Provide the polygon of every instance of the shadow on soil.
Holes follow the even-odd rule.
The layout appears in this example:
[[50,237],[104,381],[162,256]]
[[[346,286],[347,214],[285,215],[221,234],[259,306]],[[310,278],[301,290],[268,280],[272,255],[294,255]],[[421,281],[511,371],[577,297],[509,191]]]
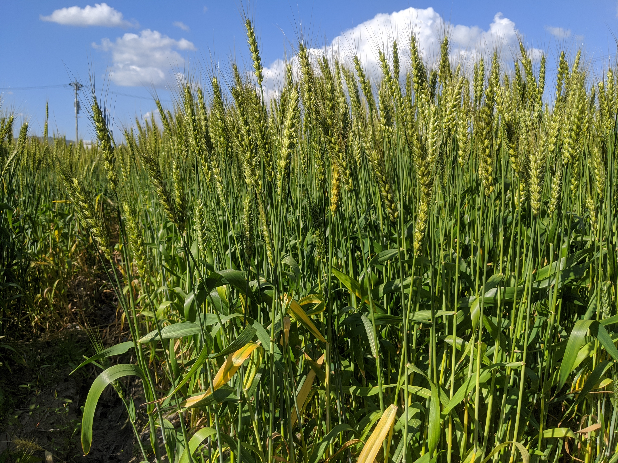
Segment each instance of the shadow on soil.
[[[0,463],[19,462],[138,462],[142,460],[136,453],[138,449],[125,407],[115,391],[109,386],[99,398],[94,420],[92,449],[88,455],[84,457],[81,445],[81,429],[82,409],[92,383],[101,370],[91,364],[74,373],[70,374],[85,358],[95,354],[87,332],[74,323],[59,331],[46,333],[37,340],[12,342],[0,338]],[[127,338],[118,329],[114,297],[111,293],[107,298],[100,298],[95,311],[85,315],[98,327],[106,346]],[[136,385],[124,382],[122,387],[138,404],[143,402],[136,392]],[[116,361],[129,363],[134,361],[128,354]]]

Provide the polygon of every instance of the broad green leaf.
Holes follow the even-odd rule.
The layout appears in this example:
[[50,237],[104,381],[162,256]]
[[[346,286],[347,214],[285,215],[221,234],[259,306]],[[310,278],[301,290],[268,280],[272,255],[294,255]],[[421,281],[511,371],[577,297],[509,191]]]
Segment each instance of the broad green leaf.
[[430,454],[429,453],[425,453],[424,455],[417,459],[414,463],[435,463],[435,462],[437,459],[437,455],[436,455],[432,458]]
[[[495,294],[496,288],[501,285],[504,279],[504,274],[495,274],[490,277],[486,282],[484,286],[481,290],[482,296],[477,298],[473,300],[470,306],[470,311],[472,320],[472,324],[473,330],[477,325],[479,320],[480,314],[480,303],[482,299],[490,295]],[[493,290],[493,294],[489,292]]]
[[102,372],[95,380],[91,386],[85,403],[83,412],[81,436],[82,447],[85,455],[89,453],[92,441],[92,428],[95,411],[100,396],[107,385],[125,376],[137,376],[143,379],[143,374],[137,365],[123,364],[119,364],[111,367]]
[[580,351],[584,344],[587,332],[590,330],[592,335],[596,338],[614,360],[618,360],[618,350],[604,325],[595,320],[579,320],[576,323],[568,339],[560,369],[558,389],[562,388],[567,381],[568,377],[575,367]]
[[618,361],[618,350],[615,345],[612,339],[606,329],[605,326],[595,321],[590,328],[592,335],[595,336],[611,357],[616,361]]
[[216,435],[216,429],[208,427],[204,427],[196,432],[191,438],[187,447],[185,447],[183,452],[180,458],[179,463],[189,463],[189,454],[193,455],[193,454],[201,444],[204,440],[211,436]]
[[[445,407],[448,405],[449,401],[448,397],[444,391],[440,386],[435,386],[438,391],[440,403]],[[422,371],[410,362],[407,366],[408,370],[419,374],[425,378],[430,384],[434,384],[428,377],[425,372]]]
[[441,428],[440,421],[440,402],[438,389],[434,383],[430,381],[431,393],[428,421],[428,454],[433,455],[437,447],[439,441]]
[[237,270],[229,269],[225,269],[217,272],[224,280],[236,289],[241,293],[246,295],[250,297],[250,298],[254,298],[254,294],[251,290],[251,286],[249,281],[248,281],[244,272]]
[[345,274],[334,268],[331,269],[336,278],[352,293],[357,297],[362,300],[364,299],[362,288],[359,282],[355,279]]
[[363,302],[367,304],[375,312],[382,312],[383,310],[375,300],[370,301],[369,296],[367,289],[362,286],[358,281],[351,277],[339,271],[333,267],[332,270],[333,273],[346,288],[353,294]]
[[585,342],[585,337],[589,328],[593,322],[592,320],[579,320],[576,323],[568,339],[559,372],[558,389],[561,389],[564,385],[573,369],[579,352]]
[[[431,322],[432,318],[432,310],[419,310],[415,311],[410,319],[411,322],[416,322],[427,323]],[[452,316],[456,312],[439,310],[434,313],[434,317],[448,316]]]
[[576,438],[575,433],[571,429],[567,428],[554,428],[550,429],[543,430],[543,438]]
[[605,326],[607,326],[618,323],[618,315],[616,315],[600,321],[601,324]]
[[110,347],[98,353],[84,361],[71,372],[70,375],[84,366],[103,358],[117,355],[121,355],[125,353],[130,349],[134,347],[134,343],[132,341],[128,341]]
[[238,336],[235,340],[231,342],[228,346],[219,352],[214,354],[210,354],[208,358],[217,358],[231,353],[236,351],[244,346],[252,340],[256,333],[256,329],[254,326],[248,325]]
[[270,344],[271,341],[269,332],[265,329],[263,325],[257,321],[253,321],[252,326],[256,329],[257,339],[259,340],[263,347],[267,349]]
[[594,349],[594,343],[592,342],[588,342],[580,349],[577,355],[576,359],[572,368],[572,370],[576,368],[587,358],[591,355]]
[[399,254],[399,250],[395,249],[390,249],[382,251],[372,258],[370,262],[369,261],[369,266],[373,266],[377,264],[382,264],[388,261]]
[[[376,326],[381,325],[389,324],[390,325],[399,325],[402,321],[402,317],[387,314],[375,313],[374,318]],[[367,312],[366,317],[368,317],[371,315]]]
[[227,315],[221,314],[209,313],[200,315],[201,319],[200,323],[204,326],[209,326],[214,325],[220,322],[225,323],[233,318],[243,317],[244,314],[234,313]]
[[161,329],[161,338],[157,330],[152,331],[139,340],[140,343],[147,343],[154,340],[167,339],[173,339],[196,335],[202,333],[200,326],[191,322],[182,322],[166,326]]

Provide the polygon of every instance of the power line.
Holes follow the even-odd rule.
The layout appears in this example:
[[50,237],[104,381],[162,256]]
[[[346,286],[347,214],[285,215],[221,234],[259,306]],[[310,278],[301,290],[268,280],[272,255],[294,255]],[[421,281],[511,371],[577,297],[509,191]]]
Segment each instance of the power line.
[[[134,95],[123,93],[122,92],[110,91],[110,93],[115,94],[120,96],[124,96],[134,98],[147,100],[154,101],[154,97],[147,97]],[[164,102],[171,102],[171,100],[163,99],[159,99],[159,101]]]
[[[68,88],[72,86],[72,84],[58,84],[56,85],[35,86],[21,87],[0,87],[0,91],[28,90],[33,90],[53,88]],[[155,99],[151,97],[139,96],[121,92],[114,91],[110,91],[110,93],[122,96],[153,101]],[[165,102],[172,102],[172,100],[164,99],[160,99],[160,101]]]
[[0,87],[0,90],[29,90],[42,89],[53,88],[68,87],[71,85],[69,84],[58,84],[56,85],[37,86],[21,87]]

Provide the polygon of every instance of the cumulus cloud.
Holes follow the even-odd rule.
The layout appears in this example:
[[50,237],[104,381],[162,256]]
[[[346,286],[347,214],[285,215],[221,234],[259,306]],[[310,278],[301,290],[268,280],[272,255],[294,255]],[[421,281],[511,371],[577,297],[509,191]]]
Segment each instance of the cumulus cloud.
[[126,21],[121,13],[104,3],[94,5],[82,8],[75,6],[54,10],[50,16],[39,16],[42,21],[54,22],[63,25],[86,27],[91,26],[116,27],[137,27],[138,23]]
[[[397,40],[402,68],[402,73],[406,71],[405,64],[409,62],[409,46],[411,33],[417,37],[420,52],[425,62],[432,66],[437,63],[440,53],[440,45],[445,33],[450,37],[450,59],[453,64],[461,63],[465,68],[482,56],[489,58],[496,49],[505,63],[510,63],[519,51],[518,40],[519,34],[514,22],[497,12],[487,30],[476,26],[456,25],[444,20],[433,8],[419,9],[410,7],[390,14],[381,14],[344,32],[333,40],[330,45],[320,48],[313,48],[308,51],[314,58],[325,55],[335,56],[345,65],[351,66],[352,58],[357,55],[370,77],[375,81],[381,78],[379,63],[378,50],[383,49],[389,55],[393,40]],[[269,94],[275,93],[284,80],[286,63],[282,60],[278,60],[264,70],[265,86]],[[534,61],[538,61],[543,53],[538,49],[531,49],[529,54]],[[297,57],[291,59],[294,69],[298,68]]]
[[158,86],[164,85],[170,69],[184,65],[184,59],[178,51],[192,51],[196,50],[193,43],[185,39],[175,40],[159,32],[146,29],[137,34],[131,33],[126,33],[113,42],[105,37],[100,44],[93,43],[93,47],[111,53],[112,65],[109,75],[111,80],[121,86],[140,86],[146,84]]
[[177,27],[183,30],[184,31],[188,31],[191,29],[187,25],[180,21],[175,21],[174,23],[173,21],[173,26]]
[[566,29],[559,27],[546,26],[545,28],[550,34],[559,39],[563,39],[567,38],[571,36],[571,31],[570,29]]

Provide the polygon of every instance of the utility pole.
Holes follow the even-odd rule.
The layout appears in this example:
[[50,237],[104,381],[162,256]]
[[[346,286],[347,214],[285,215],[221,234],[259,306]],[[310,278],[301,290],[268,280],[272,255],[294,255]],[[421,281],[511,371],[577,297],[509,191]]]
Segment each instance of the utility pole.
[[78,98],[78,92],[83,86],[83,85],[76,81],[69,84],[69,85],[73,87],[75,91],[75,100],[74,104],[75,108],[75,117],[76,121],[75,134],[75,147],[77,147],[78,143],[78,115],[80,110],[80,106]]

